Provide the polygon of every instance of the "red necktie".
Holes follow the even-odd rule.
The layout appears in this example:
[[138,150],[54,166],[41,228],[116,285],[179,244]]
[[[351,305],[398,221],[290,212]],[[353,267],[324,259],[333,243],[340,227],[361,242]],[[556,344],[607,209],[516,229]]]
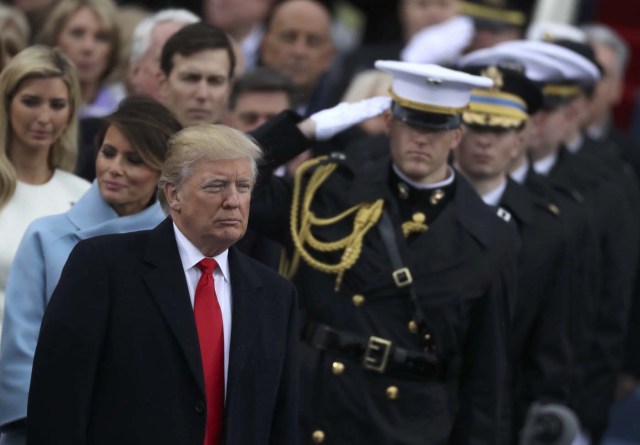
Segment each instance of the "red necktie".
[[206,427],[204,445],[218,445],[220,441],[223,421],[225,384],[224,379],[224,337],[222,316],[215,291],[213,276],[213,272],[218,266],[215,260],[208,258],[203,258],[197,265],[202,273],[196,288],[194,302],[194,313],[199,339],[205,384],[207,407]]

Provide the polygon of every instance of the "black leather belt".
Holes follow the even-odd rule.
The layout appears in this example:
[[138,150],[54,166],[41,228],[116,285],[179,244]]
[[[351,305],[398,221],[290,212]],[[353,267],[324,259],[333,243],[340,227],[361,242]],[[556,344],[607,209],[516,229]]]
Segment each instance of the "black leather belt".
[[365,369],[393,376],[413,378],[437,377],[440,369],[436,356],[431,353],[412,351],[396,346],[389,340],[374,336],[366,337],[344,331],[339,331],[321,323],[307,322],[303,334],[303,341],[313,347],[341,356],[358,360]]

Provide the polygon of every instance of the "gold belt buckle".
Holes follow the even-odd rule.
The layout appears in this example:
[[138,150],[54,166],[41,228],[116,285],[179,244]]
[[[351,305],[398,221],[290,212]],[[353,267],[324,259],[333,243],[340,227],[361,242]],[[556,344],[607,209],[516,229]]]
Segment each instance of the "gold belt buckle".
[[413,283],[412,276],[410,270],[406,267],[393,271],[392,275],[396,285],[399,287],[404,287],[409,285]]
[[374,336],[370,336],[363,359],[363,365],[366,369],[382,373],[384,373],[387,366],[392,346],[392,342],[388,340]]

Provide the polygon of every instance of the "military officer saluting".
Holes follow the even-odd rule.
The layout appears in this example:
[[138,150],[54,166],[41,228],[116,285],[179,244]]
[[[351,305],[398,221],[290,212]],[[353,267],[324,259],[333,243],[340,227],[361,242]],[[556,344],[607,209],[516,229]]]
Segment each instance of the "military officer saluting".
[[[288,244],[291,258],[287,272],[299,289],[305,325],[301,358],[302,424],[305,443],[352,444],[364,443],[389,444],[502,443],[505,430],[503,413],[507,381],[507,334],[510,306],[514,300],[517,234],[507,215],[485,205],[467,181],[446,163],[449,155],[462,139],[461,116],[474,88],[492,87],[492,80],[436,66],[378,60],[376,67],[394,74],[391,108],[384,113],[389,135],[389,154],[382,159],[367,160],[366,154],[337,153],[309,161],[300,168],[292,185],[263,171],[252,202],[251,226]],[[283,159],[282,150],[294,157],[291,147],[273,145],[266,154],[273,159]]]

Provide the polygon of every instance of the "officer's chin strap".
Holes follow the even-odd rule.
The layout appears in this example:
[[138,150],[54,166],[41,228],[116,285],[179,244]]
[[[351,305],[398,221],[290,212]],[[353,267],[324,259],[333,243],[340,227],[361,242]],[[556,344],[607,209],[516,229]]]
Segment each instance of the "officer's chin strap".
[[401,238],[403,243],[405,239],[397,236],[393,223],[387,209],[385,209],[382,214],[378,227],[381,237],[387,251],[389,258],[394,269],[392,276],[398,288],[405,288],[409,295],[411,305],[413,320],[417,326],[417,331],[420,337],[420,342],[424,350],[428,352],[435,353],[436,347],[432,332],[429,331],[422,308],[419,303],[412,276],[408,267],[404,266],[398,245],[398,238]]
[[568,407],[558,404],[550,404],[533,403],[527,414],[524,427],[520,438],[519,445],[571,445],[574,441],[578,433],[580,424],[578,419],[574,412]]

